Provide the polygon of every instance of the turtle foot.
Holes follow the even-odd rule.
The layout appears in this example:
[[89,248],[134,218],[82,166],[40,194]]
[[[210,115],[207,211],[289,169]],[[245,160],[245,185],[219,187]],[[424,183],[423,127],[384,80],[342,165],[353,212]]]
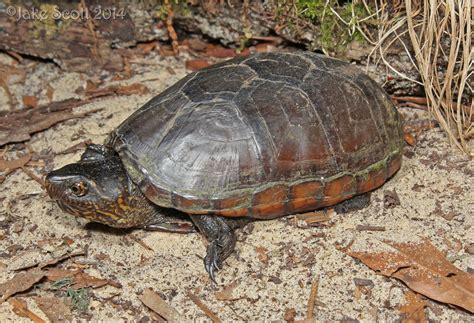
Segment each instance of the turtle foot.
[[211,280],[215,283],[215,274],[218,270],[222,269],[224,260],[231,255],[235,248],[236,240],[234,229],[243,225],[248,222],[248,220],[242,221],[211,215],[190,215],[192,220],[202,234],[208,239],[209,243],[204,261],[205,268],[208,273]]

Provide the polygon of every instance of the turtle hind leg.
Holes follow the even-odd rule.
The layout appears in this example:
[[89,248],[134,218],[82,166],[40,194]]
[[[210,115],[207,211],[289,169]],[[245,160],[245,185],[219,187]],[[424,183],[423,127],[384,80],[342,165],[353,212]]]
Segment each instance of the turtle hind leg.
[[334,210],[339,214],[347,213],[350,212],[363,209],[370,205],[370,196],[371,194],[372,193],[369,192],[359,195],[356,196],[337,204],[334,206]]
[[209,275],[211,280],[215,283],[215,272],[223,268],[223,262],[227,257],[231,255],[234,250],[236,242],[235,229],[242,227],[250,221],[250,219],[244,218],[228,218],[207,214],[203,215],[190,215],[192,220],[202,234],[208,239],[209,243],[204,260],[204,266]]

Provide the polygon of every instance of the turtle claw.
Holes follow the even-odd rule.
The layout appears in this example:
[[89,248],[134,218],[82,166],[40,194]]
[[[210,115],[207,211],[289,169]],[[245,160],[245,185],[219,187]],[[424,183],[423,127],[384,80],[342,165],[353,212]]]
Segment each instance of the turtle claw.
[[204,259],[204,264],[205,268],[208,273],[211,280],[211,281],[217,285],[217,283],[215,279],[215,273],[221,269],[222,269],[221,251],[222,247],[218,242],[219,241],[212,241],[208,246],[206,255]]
[[215,278],[215,273],[223,268],[223,261],[233,252],[236,242],[236,237],[233,230],[248,223],[249,219],[229,219],[222,217],[211,215],[192,215],[191,213],[190,217],[201,233],[205,235],[209,242],[204,260],[205,269],[209,275],[211,281],[217,285]]

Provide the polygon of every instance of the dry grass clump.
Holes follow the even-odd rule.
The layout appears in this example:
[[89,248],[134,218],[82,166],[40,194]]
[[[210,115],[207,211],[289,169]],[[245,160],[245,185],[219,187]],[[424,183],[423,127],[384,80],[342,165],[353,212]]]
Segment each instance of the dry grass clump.
[[[474,137],[474,105],[472,97],[473,89],[473,56],[474,52],[472,46],[472,0],[412,0],[396,1],[388,8],[387,1],[380,0],[376,2],[378,7],[377,13],[380,20],[388,22],[379,26],[379,40],[373,51],[379,54],[391,70],[403,77],[408,78],[393,68],[384,58],[384,53],[394,42],[399,41],[403,46],[411,59],[414,67],[418,70],[424,87],[429,108],[449,137],[452,143],[469,155],[474,156],[474,152],[467,142]],[[414,82],[418,81],[409,79]]]

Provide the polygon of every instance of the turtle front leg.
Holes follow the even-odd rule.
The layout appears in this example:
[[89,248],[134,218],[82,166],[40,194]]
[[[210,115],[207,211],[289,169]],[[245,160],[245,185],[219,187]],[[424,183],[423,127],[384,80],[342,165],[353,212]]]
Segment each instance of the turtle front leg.
[[142,227],[144,230],[151,231],[170,232],[175,233],[179,233],[183,234],[192,233],[196,232],[196,230],[192,223],[180,221],[180,220],[170,219],[166,221],[160,221],[154,222],[147,224]]
[[209,243],[204,261],[205,268],[209,275],[211,280],[215,283],[215,272],[223,268],[223,262],[227,257],[231,255],[234,250],[236,242],[235,229],[242,227],[250,221],[248,218],[228,218],[212,215],[190,215],[192,220],[202,234],[208,239]]
[[179,233],[184,234],[197,232],[196,228],[190,220],[187,214],[171,209],[167,209],[163,208],[155,207],[155,212],[153,216],[142,226],[142,229],[149,231],[155,231],[166,232]]

